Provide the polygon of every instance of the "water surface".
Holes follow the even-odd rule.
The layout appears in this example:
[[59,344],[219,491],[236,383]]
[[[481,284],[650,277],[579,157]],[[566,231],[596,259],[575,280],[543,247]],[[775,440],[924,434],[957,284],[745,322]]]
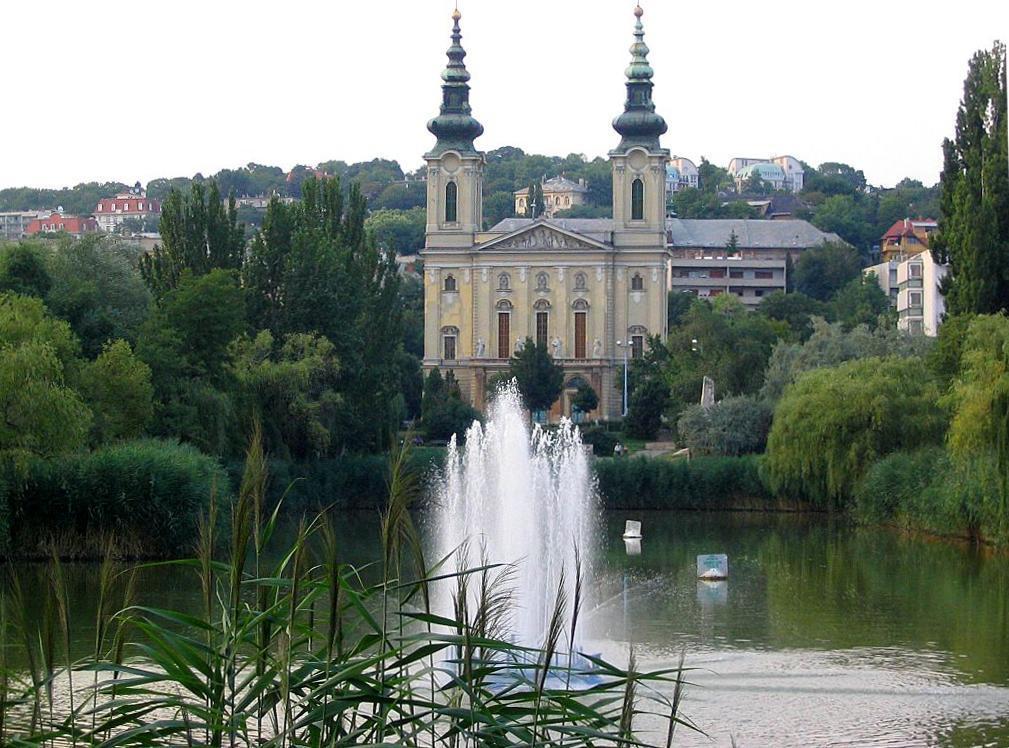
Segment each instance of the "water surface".
[[[685,648],[692,682],[683,709],[710,737],[680,733],[676,745],[729,745],[733,737],[739,746],[1009,746],[1009,560],[944,543],[904,537],[886,530],[847,527],[819,517],[749,513],[657,512],[607,515],[605,535],[584,619],[587,648],[624,663],[632,645],[642,667],[673,666]],[[140,589],[141,603],[192,611],[198,610],[199,584],[193,571],[161,567],[144,573]],[[97,589],[97,565],[77,564],[66,566],[77,624],[74,645],[82,657],[91,646],[90,621]],[[339,526],[344,560],[360,564],[379,558],[376,513],[343,514]],[[697,554],[728,553],[731,575],[724,583],[701,583],[694,578]],[[644,536],[639,549],[628,548],[620,537],[624,519],[642,519]]]

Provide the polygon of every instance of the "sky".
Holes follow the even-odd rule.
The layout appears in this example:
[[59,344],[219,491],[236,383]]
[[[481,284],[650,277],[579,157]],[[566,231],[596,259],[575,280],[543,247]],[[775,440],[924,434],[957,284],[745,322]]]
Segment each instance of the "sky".
[[[0,123],[0,186],[64,187],[84,181],[146,182],[158,177],[205,175],[251,162],[280,166],[391,158],[413,171],[434,141],[424,125],[437,112],[454,0],[173,0],[169,2],[94,3],[77,0],[14,0],[5,4],[0,63],[8,87]],[[1004,0],[812,0],[775,2],[642,0],[658,110],[670,125],[662,144],[677,155],[726,165],[732,156],[765,157],[787,153],[812,164],[840,160],[863,170],[870,183],[889,187],[905,176],[933,185],[941,168],[941,141],[951,134],[970,55],[1009,36],[1009,3]],[[619,141],[609,123],[621,110],[633,25],[633,0],[459,0],[473,110],[486,129],[476,145],[484,151],[510,144],[531,153],[603,155]],[[11,107],[10,85],[19,85],[24,104]]]

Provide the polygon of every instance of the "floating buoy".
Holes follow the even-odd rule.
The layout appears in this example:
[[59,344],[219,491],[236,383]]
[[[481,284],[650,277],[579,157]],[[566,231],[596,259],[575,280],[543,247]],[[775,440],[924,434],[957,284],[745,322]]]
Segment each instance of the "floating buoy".
[[641,522],[633,520],[626,520],[625,525],[625,530],[622,537],[625,539],[639,539],[642,537],[641,528]]
[[697,575],[699,579],[707,581],[727,580],[728,572],[728,564],[727,555],[723,554],[708,554],[697,556]]

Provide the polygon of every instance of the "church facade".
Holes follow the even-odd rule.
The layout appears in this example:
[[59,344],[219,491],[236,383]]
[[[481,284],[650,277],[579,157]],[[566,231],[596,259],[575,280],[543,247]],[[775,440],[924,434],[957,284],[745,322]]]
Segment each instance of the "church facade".
[[424,252],[425,369],[452,370],[466,396],[478,409],[486,403],[488,379],[508,368],[508,359],[529,342],[546,345],[565,373],[565,390],[550,416],[571,415],[571,399],[580,384],[590,384],[599,396],[598,417],[616,418],[622,414],[621,391],[617,385],[626,358],[642,355],[648,335],[666,335],[670,264],[666,230],[666,178],[669,155],[658,140],[668,127],[652,103],[652,74],[638,6],[627,79],[625,108],[612,124],[622,139],[609,154],[613,184],[612,219],[507,219],[483,231],[482,194],[484,156],[473,143],[484,130],[469,109],[469,86],[457,10],[443,79],[441,113],[427,125],[438,141],[427,155],[427,226]]

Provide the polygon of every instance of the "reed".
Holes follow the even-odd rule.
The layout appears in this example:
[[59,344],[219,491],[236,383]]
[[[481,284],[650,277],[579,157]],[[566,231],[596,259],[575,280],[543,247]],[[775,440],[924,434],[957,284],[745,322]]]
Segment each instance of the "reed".
[[[247,456],[248,475],[231,507],[227,547],[218,558],[217,496],[211,498],[194,559],[169,562],[195,571],[202,587],[202,608],[196,615],[134,603],[137,580],[165,565],[153,564],[122,571],[109,544],[103,568],[94,645],[85,659],[56,668],[57,643],[67,655],[73,620],[59,559],[50,561],[51,635],[27,614],[19,580],[13,575],[0,600],[0,742],[37,748],[49,744],[303,748],[384,745],[472,747],[646,745],[633,720],[644,700],[669,723],[654,731],[660,745],[670,745],[675,725],[689,724],[678,714],[684,668],[638,673],[632,660],[627,669],[572,652],[582,594],[582,570],[578,568],[573,600],[567,600],[561,583],[541,648],[522,647],[505,638],[513,600],[514,568],[489,564],[484,556],[471,568],[462,547],[454,571],[443,571],[444,559],[428,569],[409,510],[418,493],[405,451],[395,454],[389,471],[389,500],[381,522],[382,556],[371,570],[341,562],[332,512],[302,521],[296,540],[270,569],[263,568],[275,518],[264,515],[262,501],[267,489],[266,463],[255,436]],[[433,585],[454,585],[454,611],[433,612],[430,592]],[[24,680],[8,679],[10,647],[24,649]],[[52,697],[51,688],[57,682],[75,694],[73,704]]]

